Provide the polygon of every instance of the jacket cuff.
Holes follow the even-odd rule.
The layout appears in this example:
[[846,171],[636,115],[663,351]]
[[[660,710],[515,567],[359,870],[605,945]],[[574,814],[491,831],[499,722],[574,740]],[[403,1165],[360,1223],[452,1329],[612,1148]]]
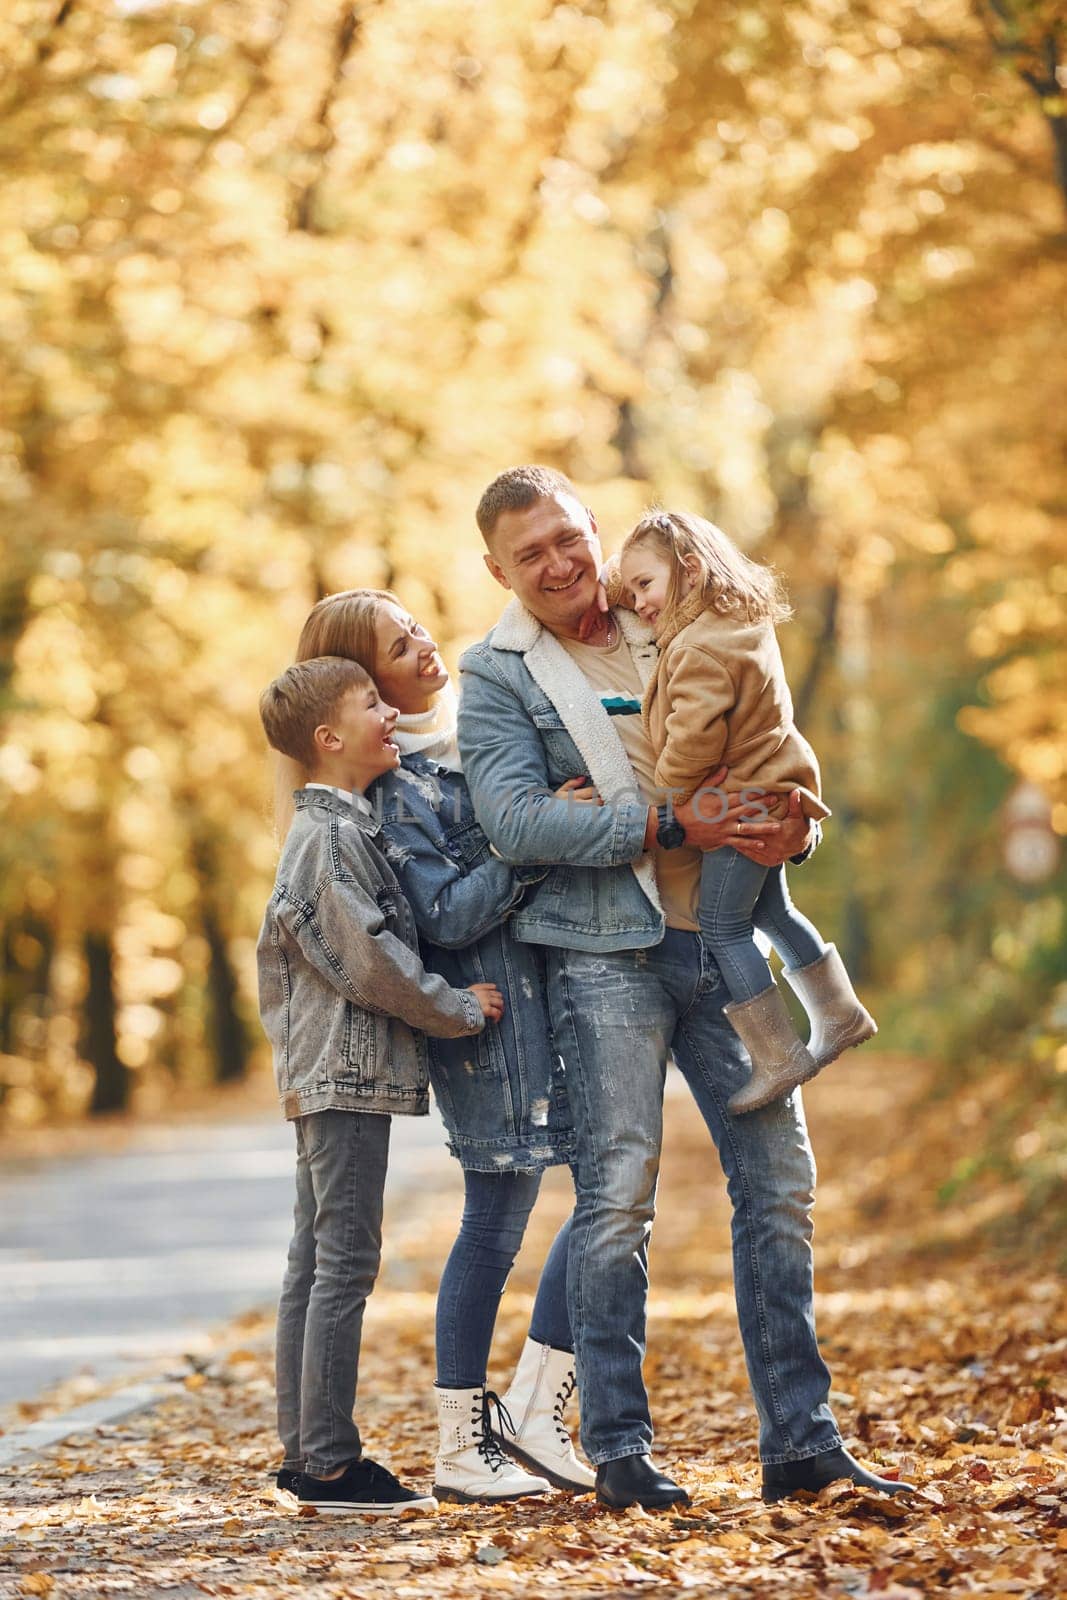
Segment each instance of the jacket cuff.
[[470,1033],[480,1033],[486,1025],[486,1019],[476,998],[467,988],[457,992],[461,1000]]
[[789,858],[792,864],[799,865],[804,864],[811,856],[818,847],[822,840],[822,827],[820,821],[815,820],[812,825],[812,837],[808,846],[798,854]]
[[632,864],[644,854],[644,842],[647,825],[649,805],[642,800],[636,803],[622,803],[616,806],[616,827],[613,852],[614,865]]

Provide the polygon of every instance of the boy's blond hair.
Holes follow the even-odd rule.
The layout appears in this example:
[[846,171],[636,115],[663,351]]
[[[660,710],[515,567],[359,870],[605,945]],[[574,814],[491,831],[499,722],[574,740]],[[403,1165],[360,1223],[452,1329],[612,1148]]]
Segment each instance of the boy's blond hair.
[[618,560],[638,546],[650,547],[670,564],[671,574],[664,611],[656,627],[659,634],[685,595],[686,557],[697,567],[697,580],[694,592],[699,592],[708,607],[726,615],[740,616],[751,622],[783,623],[792,614],[777,572],[748,558],[710,521],[692,514],[653,509],[645,514],[623,542]]
[[353,688],[373,687],[372,678],[358,662],[336,656],[322,656],[291,665],[264,690],[259,703],[260,714],[267,740],[273,748],[296,762],[306,771],[315,766],[314,730],[329,721],[342,698]]
[[[402,605],[392,591],[363,588],[338,592],[324,597],[313,607],[302,628],[296,651],[297,663],[307,663],[311,658],[340,657],[356,663],[373,677],[377,651],[376,633],[379,614],[384,604]],[[294,814],[293,793],[304,781],[302,763],[279,752],[275,760],[273,779],[275,836],[280,843],[286,835]]]

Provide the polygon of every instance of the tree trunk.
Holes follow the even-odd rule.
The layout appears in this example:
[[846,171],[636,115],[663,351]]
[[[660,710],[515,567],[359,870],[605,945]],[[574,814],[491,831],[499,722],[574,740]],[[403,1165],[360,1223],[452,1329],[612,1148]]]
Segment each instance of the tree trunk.
[[116,1013],[113,976],[113,951],[109,934],[88,932],[83,939],[88,973],[88,983],[85,1008],[85,1054],[95,1072],[95,1081],[89,1109],[92,1116],[127,1110],[129,1102],[132,1075],[117,1054]]
[[213,1063],[213,1080],[218,1083],[236,1082],[246,1077],[251,1051],[248,1035],[239,1007],[239,987],[228,950],[224,923],[219,908],[215,842],[204,833],[191,839],[191,855],[200,887],[199,900],[200,920],[209,953],[207,984],[208,1019],[207,1040]]
[[851,803],[835,806],[833,848],[840,850],[841,874],[840,955],[853,981],[858,984],[869,976],[871,948],[869,917],[866,903],[858,887],[858,875],[851,865],[851,841],[856,815]]
[[1053,143],[1054,157],[1054,170],[1064,203],[1067,208],[1067,116],[1046,111],[1046,117]]
[[832,661],[836,641],[839,587],[836,581],[824,588],[822,603],[822,621],[819,632],[815,639],[806,671],[794,700],[794,719],[802,731],[808,726],[816,696],[824,671]]
[[239,1081],[246,1076],[249,1059],[249,1041],[237,1006],[238,988],[221,926],[213,909],[205,907],[202,913],[202,923],[209,950],[208,984],[210,1015],[210,1039],[215,1068],[214,1077],[216,1082],[222,1083]]

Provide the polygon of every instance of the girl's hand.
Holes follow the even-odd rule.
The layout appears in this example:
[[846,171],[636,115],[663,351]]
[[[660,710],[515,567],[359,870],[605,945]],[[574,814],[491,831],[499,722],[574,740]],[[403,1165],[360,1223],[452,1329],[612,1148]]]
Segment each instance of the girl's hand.
[[603,802],[596,788],[588,784],[587,774],[566,781],[555,793],[557,798],[602,806]]
[[579,622],[579,638],[581,642],[586,642],[604,627],[609,607],[608,593],[602,576],[600,576],[593,600]]
[[505,1004],[503,995],[496,985],[491,983],[476,983],[469,986],[470,992],[474,994],[481,1008],[483,1015],[488,1022],[498,1022],[504,1014]]

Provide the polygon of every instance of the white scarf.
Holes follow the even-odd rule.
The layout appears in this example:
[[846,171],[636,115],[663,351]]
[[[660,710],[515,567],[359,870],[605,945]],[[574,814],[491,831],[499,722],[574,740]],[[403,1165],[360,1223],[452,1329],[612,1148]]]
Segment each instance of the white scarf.
[[402,755],[417,754],[427,757],[454,771],[462,771],[456,733],[458,702],[455,690],[450,680],[439,693],[430,709],[421,714],[400,714],[393,735]]

